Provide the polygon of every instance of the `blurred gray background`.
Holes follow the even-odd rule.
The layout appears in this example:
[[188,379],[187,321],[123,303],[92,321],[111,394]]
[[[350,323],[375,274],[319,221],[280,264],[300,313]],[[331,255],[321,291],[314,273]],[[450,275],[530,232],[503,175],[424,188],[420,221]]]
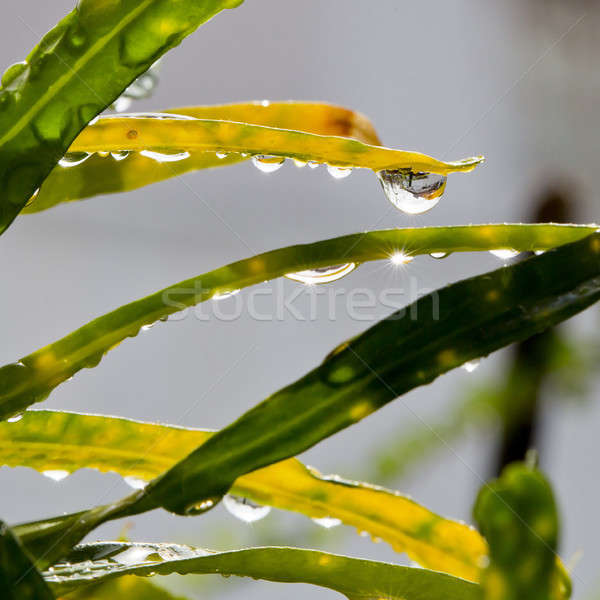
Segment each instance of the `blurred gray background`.
[[[135,104],[131,110],[157,110],[173,106],[261,99],[326,100],[360,110],[372,118],[385,144],[449,159],[484,153],[488,162],[470,175],[451,175],[446,195],[432,212],[418,217],[406,216],[388,204],[373,173],[364,171],[337,182],[323,170],[300,170],[289,164],[268,177],[248,164],[187,175],[124,195],[102,197],[19,218],[0,240],[3,292],[0,297],[0,364],[17,359],[116,307],[178,281],[257,252],[373,228],[526,220],[534,198],[550,184],[559,184],[578,200],[578,222],[598,220],[598,128],[600,20],[596,2],[516,0],[498,3],[463,0],[405,2],[247,0],[241,8],[221,14],[165,57],[155,97]],[[317,320],[256,322],[246,315],[234,322],[186,320],[161,325],[117,347],[93,370],[87,370],[56,390],[42,406],[213,428],[222,427],[259,401],[312,368],[338,343],[368,327],[339,311],[336,321],[328,320],[325,298],[317,299]],[[597,505],[600,494],[597,472],[599,407],[594,380],[585,403],[554,403],[544,412],[541,463],[555,485],[563,517],[562,555],[567,563],[583,551],[574,571],[575,598],[585,598],[595,589],[598,559]],[[134,519],[127,534],[134,540],[174,541],[225,549],[243,545],[300,543],[368,558],[403,562],[386,544],[376,544],[343,526],[326,532],[301,515],[272,514],[251,526],[239,522],[221,506],[200,518],[184,519],[157,512]],[[306,453],[302,459],[323,471],[364,478],[374,445],[399,439],[422,421],[433,422],[472,386],[499,376],[509,357],[499,351],[470,375],[461,368],[414,392]],[[396,487],[437,512],[470,522],[474,494],[491,472],[496,431],[479,429],[465,435],[394,483]],[[82,470],[59,484],[28,469],[0,469],[0,514],[8,523],[59,514],[120,497],[130,490],[118,476]],[[492,255],[455,255],[441,262],[420,256],[403,271],[368,263],[336,285],[374,289],[402,285],[412,276],[426,289],[501,266]],[[5,66],[23,58],[45,31],[72,8],[73,0],[5,2],[0,27],[0,56]],[[161,581],[191,597],[334,598],[336,594],[310,587],[196,577]],[[594,333],[596,314],[590,310],[567,325],[572,336]],[[124,524],[113,522],[92,537],[115,538]],[[307,307],[309,290],[296,304]],[[283,289],[292,291],[296,284],[286,281]]]

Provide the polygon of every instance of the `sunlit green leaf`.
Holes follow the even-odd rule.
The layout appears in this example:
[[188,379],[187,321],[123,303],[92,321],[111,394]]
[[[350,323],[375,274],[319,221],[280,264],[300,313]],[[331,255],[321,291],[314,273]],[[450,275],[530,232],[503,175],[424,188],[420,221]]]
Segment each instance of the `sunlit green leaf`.
[[481,490],[474,508],[474,515],[490,547],[490,563],[481,576],[485,600],[548,600],[552,595],[566,597],[570,596],[570,581],[564,570],[554,568],[558,561],[556,555],[559,526],[556,506],[550,484],[540,472],[516,462],[505,469],[500,479],[484,486]]
[[242,0],[187,0],[174,3],[169,0],[81,0],[75,9],[49,32],[23,62],[12,66],[3,74],[0,101],[0,233],[5,230],[62,156],[82,128],[108,105],[114,101],[128,84],[149,68],[158,57],[177,45],[200,25],[223,9],[238,6]]
[[[294,459],[288,459],[240,477],[233,485],[231,493],[262,504],[302,513],[313,518],[334,518],[391,544],[397,552],[404,552],[422,566],[472,580],[477,580],[481,563],[487,552],[486,543],[474,529],[462,523],[442,518],[397,492],[363,483],[345,480],[337,476],[324,476]],[[116,472],[123,476],[147,481],[160,475],[207,440],[214,432],[139,422],[121,418],[48,411],[28,411],[17,423],[0,422],[0,465],[27,466],[49,474],[67,474],[84,467]]]
[[57,592],[63,593],[93,582],[106,580],[128,574],[146,575],[189,574],[211,574],[232,575],[285,583],[306,583],[334,590],[353,600],[369,598],[385,598],[389,600],[481,600],[481,591],[478,585],[437,572],[345,557],[312,550],[273,547],[255,548],[225,552],[211,552],[185,546],[161,544],[99,543],[80,546],[70,555],[65,563],[55,565],[52,572],[45,572],[46,579]]
[[[16,415],[32,404],[44,400],[53,389],[83,368],[97,366],[105,353],[128,337],[136,336],[142,327],[156,322],[184,309],[216,296],[309,268],[325,267],[342,263],[356,263],[438,252],[478,251],[499,248],[513,248],[519,250],[542,250],[579,239],[595,231],[596,226],[534,225],[482,225],[478,226],[443,227],[385,230],[350,235],[310,244],[287,247],[242,260],[177,284],[111,312],[91,322],[58,341],[0,369],[0,419]],[[499,295],[500,302],[481,304],[478,308],[483,314],[488,307],[498,309],[506,307]],[[499,271],[509,277],[510,270]],[[574,267],[572,273],[580,272]],[[574,266],[579,260],[573,259]]]
[[0,521],[0,599],[5,600],[51,600],[55,597],[49,588],[16,537],[12,533],[6,524]]
[[[82,162],[68,167],[57,166],[43,183],[39,192],[23,210],[24,214],[42,211],[63,202],[84,199],[95,195],[128,191],[194,170],[231,165],[249,159],[238,154],[218,155],[214,152],[193,152],[184,160],[160,162],[138,152],[125,152],[110,154],[94,154]],[[280,128],[304,131],[327,136],[341,136],[356,139],[372,145],[379,145],[380,141],[370,121],[360,113],[341,107],[323,103],[287,102],[256,102],[252,103],[189,107],[164,111],[197,118],[228,120]]]

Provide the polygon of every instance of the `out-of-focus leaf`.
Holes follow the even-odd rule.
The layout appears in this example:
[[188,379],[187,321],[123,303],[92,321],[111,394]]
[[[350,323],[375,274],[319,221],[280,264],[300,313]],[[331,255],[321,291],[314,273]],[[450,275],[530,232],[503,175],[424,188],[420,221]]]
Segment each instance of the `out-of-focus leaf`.
[[172,594],[166,590],[155,585],[148,580],[134,575],[129,575],[113,579],[109,579],[105,581],[88,585],[66,595],[61,596],[59,600],[176,600],[186,600],[183,598]]
[[[0,419],[16,415],[32,404],[44,400],[53,389],[82,369],[96,366],[106,352],[128,337],[136,336],[143,326],[152,324],[172,314],[211,298],[290,273],[344,263],[358,263],[374,260],[388,259],[399,252],[412,256],[437,252],[477,251],[498,248],[511,248],[522,250],[548,249],[589,235],[597,227],[554,225],[482,225],[470,226],[384,230],[350,235],[305,245],[292,246],[254,256],[173,285],[145,298],[128,304],[93,321],[56,342],[0,369]],[[499,310],[505,308],[499,289],[489,293],[499,293],[499,301],[486,303],[492,308]],[[509,282],[511,269],[498,271],[497,279],[501,279],[503,273]],[[573,259],[572,274],[578,275],[578,259]],[[582,260],[591,260],[593,253],[587,249]],[[482,314],[489,309],[484,303],[477,308]]]
[[[171,162],[160,162],[137,152],[104,155],[94,154],[79,164],[67,167],[57,166],[43,183],[39,192],[24,209],[22,213],[33,213],[45,210],[62,202],[79,200],[100,194],[128,191],[191,171],[234,164],[249,159],[238,154],[218,157],[215,152],[191,152],[187,159]],[[164,112],[185,115],[196,118],[236,121],[285,129],[291,129],[329,136],[339,136],[357,139],[367,144],[380,145],[379,139],[370,121],[360,113],[342,107],[321,103],[291,102],[275,102],[269,103],[256,102],[252,103],[191,107],[168,110]]]
[[478,585],[442,573],[347,557],[310,550],[276,547],[253,548],[226,552],[214,552],[171,544],[154,544],[112,543],[87,544],[76,548],[64,564],[56,564],[52,572],[45,572],[46,579],[58,593],[69,591],[96,581],[102,581],[128,574],[146,575],[189,574],[211,574],[232,575],[285,583],[305,583],[332,589],[351,599],[386,598],[393,600],[481,600],[481,591]]
[[[487,550],[485,542],[475,530],[467,525],[438,516],[412,500],[396,492],[367,484],[345,480],[337,476],[324,476],[294,459],[288,459],[240,477],[233,485],[230,493],[273,507],[302,513],[313,518],[332,517],[389,543],[398,552],[403,552],[424,567],[476,581]],[[157,477],[206,441],[214,432],[139,422],[121,418],[48,411],[29,411],[16,423],[0,422],[0,465],[33,467],[39,471],[71,472],[84,467],[116,472],[125,477],[134,477],[146,481]]]
[[5,230],[52,169],[84,126],[114,100],[139,75],[148,69],[157,58],[178,44],[200,25],[222,10],[240,5],[241,0],[187,0],[174,3],[169,0],[81,0],[76,8],[45,35],[24,62],[13,65],[2,76],[0,92],[0,186],[2,193],[0,200],[0,234]]
[[55,597],[17,539],[12,533],[6,524],[0,521],[0,599],[5,600],[51,600]]
[[35,556],[44,556],[46,561],[59,557],[92,529],[109,520],[133,515],[160,507],[181,514],[199,514],[215,506],[238,477],[302,452],[327,437],[359,421],[407,391],[430,382],[442,374],[468,361],[540,332],[585,309],[600,298],[600,234],[593,234],[584,239],[547,252],[514,265],[459,282],[423,297],[413,304],[409,320],[401,310],[339,347],[318,367],[299,380],[276,393],[215,434],[191,454],[141,490],[117,502],[72,515],[21,526],[15,530]]
[[490,565],[483,571],[481,579],[485,600],[547,600],[552,596],[568,597],[570,593],[570,581],[564,569],[560,568],[556,554],[559,526],[557,511],[551,487],[545,477],[539,472],[519,463],[513,463],[504,470],[500,479],[484,485],[479,494],[474,509],[474,515],[490,547]]

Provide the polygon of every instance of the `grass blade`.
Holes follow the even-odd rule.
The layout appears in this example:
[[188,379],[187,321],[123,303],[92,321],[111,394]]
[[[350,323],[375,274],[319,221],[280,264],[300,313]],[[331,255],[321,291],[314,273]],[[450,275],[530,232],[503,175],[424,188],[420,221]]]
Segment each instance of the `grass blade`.
[[[111,155],[94,155],[78,165],[67,167],[56,166],[41,187],[39,192],[23,210],[23,214],[39,212],[64,202],[84,199],[95,195],[128,191],[195,170],[232,165],[249,159],[233,154],[219,159],[214,152],[194,152],[185,160],[170,162],[159,162],[137,152],[119,154],[116,159]],[[262,102],[251,103],[190,107],[164,111],[198,118],[236,121],[285,129],[292,129],[330,136],[342,136],[356,139],[369,144],[380,145],[379,139],[370,121],[359,113],[337,106],[321,103],[285,102],[272,102],[266,105]]]
[[0,92],[0,186],[3,191],[0,201],[0,234],[5,230],[62,156],[82,128],[115,99],[139,75],[147,70],[157,58],[178,44],[200,25],[222,10],[240,5],[241,0],[187,0],[175,3],[168,0],[125,0],[118,2],[103,0],[82,0],[75,9],[44,37],[23,63],[14,64],[3,74]]
[[[486,543],[473,528],[461,523],[442,518],[397,492],[332,476],[323,476],[295,459],[288,459],[240,477],[233,485],[231,493],[273,507],[302,513],[313,518],[332,517],[391,544],[397,552],[404,552],[412,559],[425,567],[474,581],[478,580],[480,566],[487,552]],[[134,477],[148,481],[160,475],[207,440],[214,432],[139,422],[121,418],[48,411],[28,411],[18,423],[0,423],[0,465],[32,467],[40,471],[59,471],[71,473],[84,467],[116,472],[125,477]]]
[[353,558],[309,550],[275,547],[252,548],[227,552],[210,552],[185,546],[165,544],[99,543],[80,546],[75,550],[64,565],[56,565],[51,573],[46,573],[46,579],[58,593],[63,593],[89,584],[128,574],[144,575],[193,574],[211,574],[232,575],[285,583],[306,583],[334,590],[351,599],[384,597],[390,600],[481,600],[481,591],[478,585],[436,572]]
[[0,369],[0,420],[18,414],[33,403],[41,401],[58,385],[67,380],[83,368],[96,367],[105,353],[128,337],[137,335],[142,326],[152,324],[172,314],[221,294],[309,268],[324,267],[345,262],[361,263],[366,261],[388,259],[398,251],[411,255],[441,252],[478,251],[499,248],[512,248],[525,251],[546,249],[582,238],[596,230],[596,226],[532,225],[482,225],[472,226],[384,230],[350,235],[305,245],[293,246],[261,254],[249,259],[239,261],[197,277],[181,282],[147,297],[122,307],[93,321],[58,341]]
[[18,540],[4,523],[0,520],[0,597],[4,600],[51,600],[55,597],[28,556]]

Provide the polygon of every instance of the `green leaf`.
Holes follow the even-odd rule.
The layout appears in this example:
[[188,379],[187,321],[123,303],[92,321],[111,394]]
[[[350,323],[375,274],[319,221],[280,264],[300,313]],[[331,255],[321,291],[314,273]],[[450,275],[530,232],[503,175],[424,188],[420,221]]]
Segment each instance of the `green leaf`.
[[[64,202],[84,199],[95,195],[128,191],[194,170],[232,165],[247,160],[239,154],[233,154],[220,158],[213,152],[192,152],[187,159],[174,162],[159,162],[137,152],[125,152],[111,156],[95,154],[79,164],[65,168],[56,166],[41,187],[39,192],[23,210],[23,214],[39,212]],[[291,129],[329,136],[339,136],[356,139],[372,145],[379,145],[380,141],[370,121],[359,113],[342,107],[321,103],[291,102],[250,103],[191,107],[172,109],[163,112],[190,116],[195,118],[234,121],[287,129]]]
[[197,514],[212,508],[228,490],[237,478],[262,467],[299,454],[330,435],[357,422],[409,390],[429,383],[442,374],[468,361],[535,334],[585,309],[600,298],[600,234],[593,234],[584,239],[510,266],[456,283],[419,299],[408,313],[403,309],[338,348],[318,367],[299,380],[271,396],[209,439],[191,454],[145,488],[117,502],[65,517],[21,526],[15,530],[35,556],[58,557],[90,531],[104,522],[162,507],[179,514]]
[[[497,248],[512,248],[523,251],[542,250],[582,238],[596,230],[596,226],[546,225],[482,225],[470,226],[383,230],[344,236],[311,244],[288,247],[254,256],[176,284],[147,297],[124,306],[93,321],[58,341],[0,369],[0,420],[18,414],[33,403],[44,400],[53,389],[82,369],[97,366],[105,353],[128,337],[135,337],[142,327],[166,318],[170,315],[218,295],[309,268],[325,267],[342,263],[361,263],[366,261],[388,259],[398,253],[413,256],[435,252],[481,251]],[[500,309],[505,306],[503,301],[489,305]],[[480,312],[485,310],[485,303],[478,307]],[[579,273],[578,269],[570,268],[573,274]],[[500,270],[508,276],[511,270]],[[574,257],[573,266],[579,262]]]
[[63,593],[91,583],[129,574],[143,575],[194,574],[211,574],[232,575],[285,583],[305,583],[335,590],[351,599],[384,598],[391,600],[481,600],[480,586],[441,573],[336,555],[310,550],[274,547],[254,548],[225,552],[214,552],[171,544],[139,544],[114,542],[84,545],[76,548],[63,565],[59,564],[45,574],[46,579],[57,592]]
[[0,521],[0,599],[5,600],[51,600],[55,597],[49,588],[21,545],[6,524]]
[[24,62],[12,66],[3,74],[0,92],[0,187],[3,191],[0,201],[0,234],[5,230],[55,165],[84,126],[114,100],[139,75],[148,69],[157,58],[178,44],[199,26],[221,10],[239,5],[242,0],[187,0],[174,3],[168,0],[81,0],[76,8],[45,36]]
[[[487,553],[486,543],[475,530],[467,525],[438,516],[412,500],[394,491],[333,476],[324,476],[294,459],[289,459],[239,477],[230,492],[262,504],[302,513],[313,518],[332,517],[389,543],[398,552],[404,552],[412,559],[425,567],[474,581],[478,580],[480,566]],[[84,467],[94,468],[104,472],[113,471],[125,477],[133,477],[147,481],[160,475],[207,440],[214,432],[139,422],[121,418],[48,411],[29,411],[16,423],[0,422],[0,465],[33,467],[39,471],[58,471],[69,473]]]
[[66,595],[64,600],[186,600],[180,596],[176,597],[166,590],[159,587],[147,580],[134,575],[129,575],[88,585]]
[[556,553],[559,525],[556,506],[550,484],[540,472],[521,464],[515,463],[506,468],[499,479],[482,487],[474,508],[474,515],[490,547],[490,563],[481,576],[485,600],[548,600],[552,592],[559,589],[562,597],[570,596],[570,581],[564,570],[555,568],[557,561]]

